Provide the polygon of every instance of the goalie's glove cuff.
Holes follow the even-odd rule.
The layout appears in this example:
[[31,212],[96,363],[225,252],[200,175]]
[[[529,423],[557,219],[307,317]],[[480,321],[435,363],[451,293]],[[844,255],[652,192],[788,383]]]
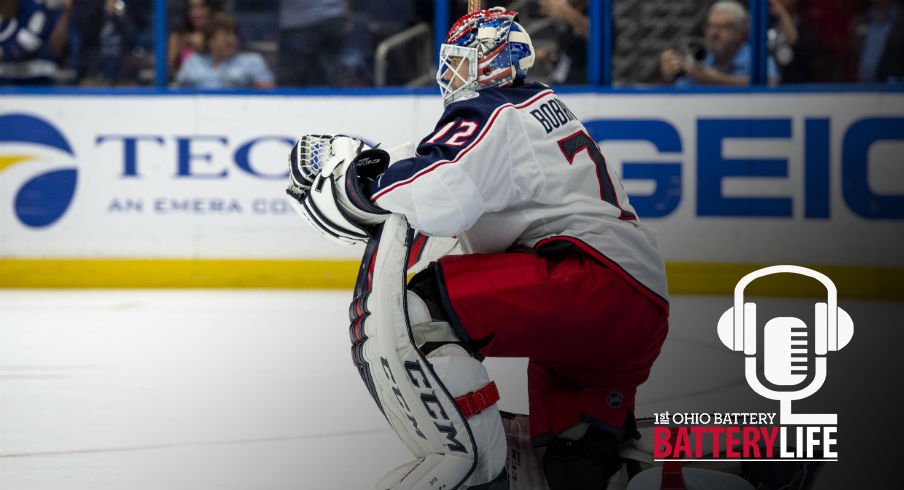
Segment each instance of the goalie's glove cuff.
[[[361,151],[353,161],[345,177],[346,195],[350,204],[357,210],[366,215],[372,215],[381,216],[389,213],[375,205],[370,198],[370,185],[379,178],[388,167],[390,162],[390,156],[387,151],[377,148]],[[373,217],[363,216],[364,219],[373,219]],[[382,222],[386,217],[381,217],[378,222]]]
[[286,191],[292,198],[290,202],[294,209],[306,219],[309,224],[328,238],[344,244],[365,243],[372,237],[368,228],[358,223],[347,213],[342,210],[337,201],[337,188],[334,181],[328,177],[323,178],[318,177],[309,191],[305,193],[302,199],[297,199],[290,189]]

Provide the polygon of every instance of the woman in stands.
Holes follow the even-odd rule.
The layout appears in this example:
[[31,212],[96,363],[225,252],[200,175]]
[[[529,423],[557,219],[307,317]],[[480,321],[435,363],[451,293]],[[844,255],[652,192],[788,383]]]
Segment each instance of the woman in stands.
[[204,44],[204,30],[213,15],[222,11],[222,0],[184,0],[182,8],[182,22],[170,35],[168,45],[168,67],[171,74],[176,73],[186,59],[193,53],[202,51]]

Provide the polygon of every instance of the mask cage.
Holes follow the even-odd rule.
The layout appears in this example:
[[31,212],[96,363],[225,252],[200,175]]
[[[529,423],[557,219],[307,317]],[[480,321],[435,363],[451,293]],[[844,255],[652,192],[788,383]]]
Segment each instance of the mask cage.
[[[443,44],[440,49],[439,64],[436,75],[436,80],[441,92],[442,97],[445,104],[458,100],[476,92],[478,80],[477,73],[478,65],[476,48],[447,44]],[[468,64],[466,78],[462,71],[462,66],[466,60]],[[453,89],[454,83],[461,84]]]

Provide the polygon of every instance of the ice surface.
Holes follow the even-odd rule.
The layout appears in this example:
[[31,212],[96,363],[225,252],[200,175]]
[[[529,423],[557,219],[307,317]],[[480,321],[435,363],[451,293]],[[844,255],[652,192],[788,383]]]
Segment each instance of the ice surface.
[[[348,292],[198,290],[95,290],[36,291],[0,290],[0,490],[128,490],[369,489],[386,472],[410,458],[367,394],[350,360],[347,316]],[[743,379],[743,355],[726,350],[718,340],[714,324],[731,300],[719,297],[679,297],[672,300],[671,333],[649,381],[638,393],[638,416],[661,411],[778,411],[777,403],[757,397]],[[819,411],[839,411],[839,447],[842,463],[826,469],[820,488],[833,488],[858,476],[854,462],[893,453],[894,443],[883,449],[856,416],[865,413],[863,398],[879,399],[856,373],[902,372],[891,356],[874,356],[870,366],[859,365],[871,357],[838,353],[830,361],[826,395],[813,401]],[[856,325],[851,351],[890,352],[881,334],[898,330],[904,307],[901,303],[852,302],[845,305]],[[501,409],[519,412],[527,411],[525,359],[488,359],[487,364],[501,391]],[[774,300],[788,307],[812,308],[812,300]],[[877,416],[900,405],[879,406],[874,403],[868,409]],[[890,436],[900,431],[884,428]]]

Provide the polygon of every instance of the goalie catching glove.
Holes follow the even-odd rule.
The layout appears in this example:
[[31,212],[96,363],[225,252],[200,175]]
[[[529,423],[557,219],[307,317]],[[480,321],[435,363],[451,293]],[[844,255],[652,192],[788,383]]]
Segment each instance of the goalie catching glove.
[[367,242],[371,236],[370,227],[384,221],[389,213],[373,204],[367,195],[366,190],[369,184],[385,171],[391,158],[383,149],[369,148],[360,140],[342,135],[305,135],[298,140],[289,155],[290,175],[290,184],[286,191],[291,198],[290,203],[313,227],[330,239],[347,244]]

